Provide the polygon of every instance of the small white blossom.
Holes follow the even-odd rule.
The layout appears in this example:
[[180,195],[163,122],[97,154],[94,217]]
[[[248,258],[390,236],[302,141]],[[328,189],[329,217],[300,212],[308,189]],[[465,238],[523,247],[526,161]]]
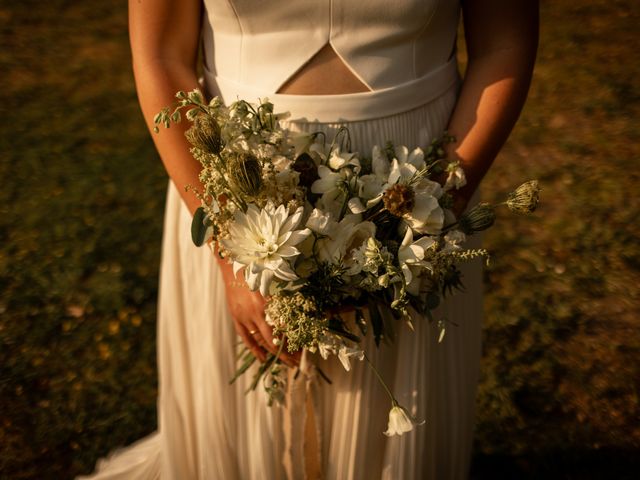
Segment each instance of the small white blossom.
[[398,259],[407,287],[411,292],[416,291],[415,287],[420,287],[415,282],[419,282],[418,275],[425,269],[431,269],[432,265],[424,260],[425,250],[436,242],[430,237],[424,236],[415,241],[413,239],[413,233],[411,229],[407,228],[404,238],[398,251]]
[[362,361],[364,358],[364,351],[358,348],[350,347],[344,344],[339,347],[338,356],[339,359],[346,371],[350,371],[351,367],[350,360],[352,358]]
[[452,188],[459,189],[466,185],[466,179],[464,171],[459,165],[459,162],[451,162],[447,167],[448,176],[443,188],[445,192],[452,189]]
[[458,230],[453,230],[444,235],[444,246],[442,249],[443,253],[460,250],[462,249],[461,245],[466,241],[466,235],[462,232]]

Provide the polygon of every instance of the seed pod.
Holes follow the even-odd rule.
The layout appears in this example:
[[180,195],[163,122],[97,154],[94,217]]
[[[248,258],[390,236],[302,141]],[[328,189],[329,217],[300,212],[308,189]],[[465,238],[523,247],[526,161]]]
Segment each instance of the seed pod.
[[539,195],[540,189],[537,181],[533,180],[520,185],[514,192],[510,193],[506,203],[510,210],[519,213],[532,213],[537,207],[539,200]]
[[492,226],[496,217],[494,206],[486,203],[480,203],[461,216],[458,222],[458,228],[464,233],[468,235],[484,230]]
[[259,194],[262,186],[262,168],[259,161],[253,156],[248,154],[238,155],[230,164],[229,169],[229,176],[235,187],[247,196],[255,196]]
[[200,114],[194,119],[193,124],[185,133],[188,140],[192,145],[207,153],[215,154],[219,154],[223,147],[223,143],[221,137],[221,130],[214,118],[206,114]]

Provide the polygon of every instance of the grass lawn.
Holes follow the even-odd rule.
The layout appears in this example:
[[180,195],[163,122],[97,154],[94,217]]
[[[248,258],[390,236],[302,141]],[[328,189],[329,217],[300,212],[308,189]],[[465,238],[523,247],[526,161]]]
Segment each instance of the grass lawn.
[[[0,479],[59,479],[90,471],[99,457],[156,429],[155,307],[166,176],[144,126],[135,96],[128,48],[126,4],[104,0],[85,2],[31,0],[0,5],[1,132],[0,137],[0,398]],[[529,100],[517,127],[484,183],[485,200],[495,200],[521,179],[540,178],[544,203],[534,218],[511,218],[487,233],[485,247],[495,253],[485,276],[486,293],[484,351],[479,395],[473,479],[548,478],[576,479],[635,478],[640,464],[640,333],[639,159],[640,57],[637,28],[640,23],[640,4],[633,0],[542,1],[541,49]]]

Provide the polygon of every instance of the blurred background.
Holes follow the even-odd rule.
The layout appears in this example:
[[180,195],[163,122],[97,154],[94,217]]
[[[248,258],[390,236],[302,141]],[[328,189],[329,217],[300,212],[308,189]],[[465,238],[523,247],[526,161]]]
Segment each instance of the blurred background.
[[[155,308],[166,176],[139,113],[131,72],[125,1],[11,1],[0,3],[0,292],[0,479],[60,479],[91,471],[96,460],[116,447],[138,439],[156,428]],[[640,465],[640,229],[639,225],[640,155],[640,3],[635,0],[542,1],[541,43],[530,97],[516,129],[484,183],[485,200],[497,200],[519,181],[538,177],[542,187],[542,206],[533,218],[509,217],[486,234],[486,248],[495,253],[486,274],[485,331],[472,479],[518,478],[607,479],[637,478]]]

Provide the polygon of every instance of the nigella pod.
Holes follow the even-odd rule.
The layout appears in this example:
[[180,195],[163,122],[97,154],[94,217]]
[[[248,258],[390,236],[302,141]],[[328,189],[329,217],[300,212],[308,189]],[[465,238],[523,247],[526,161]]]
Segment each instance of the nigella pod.
[[184,133],[191,144],[204,152],[218,155],[223,147],[220,127],[214,118],[206,114],[201,114],[196,116],[191,127]]
[[493,225],[496,217],[495,210],[492,205],[485,203],[479,203],[462,215],[458,221],[458,229],[468,235],[487,229]]
[[233,159],[230,163],[229,168],[229,175],[234,185],[239,191],[248,196],[255,196],[259,194],[262,186],[262,167],[258,159],[249,154],[241,154]]
[[539,195],[540,189],[537,180],[532,180],[521,185],[513,192],[509,194],[508,200],[506,202],[509,209],[517,213],[532,213],[537,207],[539,200]]

